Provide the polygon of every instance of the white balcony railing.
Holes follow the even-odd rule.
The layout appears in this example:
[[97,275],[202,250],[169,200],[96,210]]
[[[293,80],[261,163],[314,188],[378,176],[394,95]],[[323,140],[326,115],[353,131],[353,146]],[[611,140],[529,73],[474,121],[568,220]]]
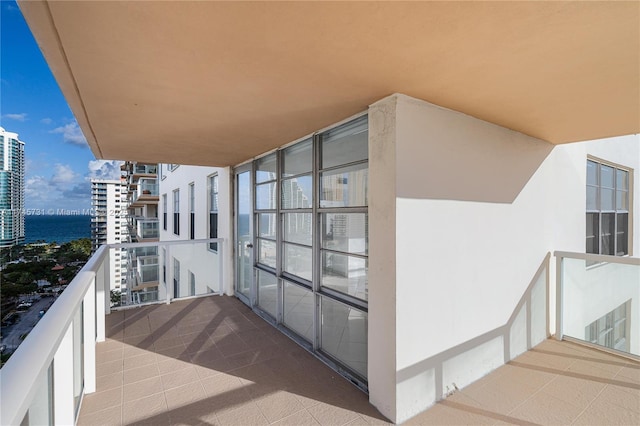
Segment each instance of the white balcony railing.
[[563,252],[554,252],[557,260],[556,297],[556,322],[558,339],[569,338],[634,358],[640,358],[640,310],[636,308],[640,302],[640,258]]
[[[223,239],[208,239],[170,242],[104,245],[99,248],[14,353],[0,371],[0,393],[2,400],[0,424],[7,425],[75,424],[85,394],[96,391],[96,343],[105,340],[105,315],[120,305],[130,306],[151,303],[171,303],[171,300],[223,293]],[[120,301],[111,289],[113,279],[122,267],[122,262],[110,262],[118,251],[127,262],[126,268],[134,268],[147,257],[159,257],[160,263],[143,266],[154,270],[158,280],[157,285],[137,290],[127,287],[130,283],[126,279]],[[209,249],[212,243],[217,243],[217,252]]]

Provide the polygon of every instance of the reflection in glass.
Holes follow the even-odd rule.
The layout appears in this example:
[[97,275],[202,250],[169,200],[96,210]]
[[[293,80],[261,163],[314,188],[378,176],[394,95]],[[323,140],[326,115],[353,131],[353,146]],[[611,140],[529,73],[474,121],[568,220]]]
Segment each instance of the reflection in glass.
[[367,206],[368,200],[368,165],[365,163],[321,173],[320,186],[320,208],[338,207]]
[[311,172],[312,168],[312,139],[308,139],[298,143],[283,150],[283,176],[286,177]]
[[258,236],[271,239],[276,239],[276,229],[277,225],[276,218],[276,213],[261,213],[257,214],[258,224]]
[[312,246],[312,213],[286,213],[282,215],[284,219],[283,230],[283,239],[286,241]]
[[598,164],[594,162],[589,160],[588,162],[587,160],[587,184],[590,185],[598,185],[597,171],[598,165]]
[[283,270],[287,272],[307,280],[312,281],[312,249],[310,248],[285,243],[283,252],[284,256],[283,263]]
[[358,254],[367,254],[368,248],[368,217],[366,213],[327,213],[321,214],[322,232],[322,247],[333,250]]
[[368,124],[366,116],[326,132],[322,134],[322,167],[323,169],[349,163],[368,159]]
[[257,269],[258,291],[258,305],[275,318],[277,314],[277,279],[273,274]]
[[313,194],[312,179],[311,175],[310,175],[287,179],[282,180],[282,209],[311,208],[313,201]]
[[368,300],[368,260],[364,258],[323,251],[322,256],[321,285],[363,300]]
[[284,311],[283,320],[285,325],[297,333],[308,341],[312,341],[313,337],[313,324],[314,298],[312,292],[299,286],[284,281]]
[[276,157],[275,153],[274,153],[261,158],[256,161],[256,182],[260,183],[277,179],[276,178]]
[[266,183],[267,184],[256,185],[256,210],[276,210],[276,182]]
[[367,339],[368,319],[366,313],[333,300],[327,297],[321,297],[321,349],[328,353],[366,378],[367,374]]
[[602,187],[610,188],[614,188],[614,169],[613,167],[600,164],[600,182]]
[[238,258],[236,274],[238,274],[237,285],[237,291],[245,296],[249,296],[252,279],[252,271],[251,250],[248,246],[252,244],[251,231],[251,197],[250,172],[243,172],[237,175],[237,233],[238,239],[236,251]]
[[276,243],[273,241],[257,238],[258,248],[258,262],[271,267],[274,268],[276,267]]

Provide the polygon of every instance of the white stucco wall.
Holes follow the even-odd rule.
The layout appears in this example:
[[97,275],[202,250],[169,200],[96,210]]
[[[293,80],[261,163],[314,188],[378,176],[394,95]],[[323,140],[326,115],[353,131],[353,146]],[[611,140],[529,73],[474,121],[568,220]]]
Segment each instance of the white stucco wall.
[[[369,364],[370,401],[394,421],[401,422],[420,412],[451,390],[465,386],[547,337],[547,277],[555,277],[555,264],[548,256],[555,250],[585,252],[585,189],[587,153],[616,162],[610,151],[626,151],[626,166],[640,168],[640,155],[631,160],[638,137],[625,138],[625,150],[610,143],[574,144],[559,147],[495,125],[403,95],[395,95],[373,104],[370,110],[370,187]],[[554,306],[555,283],[550,282],[549,299]],[[396,341],[393,355],[389,353],[388,341]],[[388,385],[395,374],[395,386]]]

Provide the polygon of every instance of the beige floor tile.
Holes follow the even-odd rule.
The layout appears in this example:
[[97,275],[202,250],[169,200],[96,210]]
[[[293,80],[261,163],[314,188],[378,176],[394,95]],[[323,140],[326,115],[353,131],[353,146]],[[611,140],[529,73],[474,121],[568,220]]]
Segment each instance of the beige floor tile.
[[470,412],[464,409],[460,409],[441,404],[437,404],[428,410],[410,419],[402,424],[409,425],[490,425],[496,422],[494,418],[488,417]]
[[239,408],[226,412],[217,414],[217,417],[220,424],[226,426],[253,426],[268,425],[269,423],[260,410],[257,405],[251,402],[243,405]]
[[629,364],[623,367],[618,373],[615,378],[621,380],[629,382],[640,386],[640,362],[635,364]]
[[584,408],[573,405],[542,392],[539,392],[528,399],[508,414],[511,417],[542,425],[563,425],[570,424],[583,412]]
[[124,402],[123,411],[123,423],[127,425],[132,424],[143,424],[158,425],[169,424],[170,420],[166,413],[168,408],[163,393],[158,393],[133,401]]
[[123,393],[124,401],[132,401],[143,398],[147,396],[163,392],[161,377],[155,377],[129,384],[123,386]]
[[123,392],[121,387],[86,395],[83,399],[81,413],[90,414],[92,413],[121,405],[123,400]]
[[126,358],[124,358],[124,369],[125,371],[130,369],[142,367],[157,363],[156,354],[151,352],[145,352],[147,353]]
[[254,400],[256,404],[270,423],[280,420],[304,409],[304,407],[293,394],[291,394],[285,391],[279,391]]
[[123,348],[118,348],[118,349],[107,351],[96,352],[96,364],[101,364],[106,362],[121,361],[123,358]]
[[199,377],[194,367],[188,367],[188,368],[177,371],[170,372],[161,376],[163,389],[166,391],[177,387],[195,382],[199,382]]
[[168,373],[183,370],[189,368],[194,368],[192,363],[188,361],[173,358],[169,357],[163,357],[161,361],[161,356],[158,356],[158,361],[157,365],[160,375]]
[[606,385],[602,383],[561,375],[560,375],[541,391],[547,394],[567,403],[584,409],[602,392]]
[[611,385],[607,385],[601,393],[597,397],[595,402],[603,402],[625,409],[640,413],[640,389],[634,390],[636,392],[629,392],[630,389],[619,386]]
[[276,422],[271,425],[276,426],[312,426],[321,425],[313,417],[309,412],[305,410],[301,410]]
[[529,386],[525,384],[516,382],[511,382],[500,377],[493,379],[489,377],[485,386],[475,388],[472,390],[463,389],[460,391],[470,398],[482,407],[488,411],[506,415],[519,405],[538,391],[539,387],[533,386]]
[[596,400],[593,404],[588,407],[579,417],[574,424],[585,425],[636,425],[640,424],[640,412],[625,409],[607,402]]
[[322,425],[330,426],[339,425],[344,425],[354,420],[358,417],[358,414],[351,411],[322,402],[321,402],[306,409],[313,416],[316,421]]
[[123,369],[123,360],[113,361],[104,363],[97,365],[96,372],[96,376],[111,375],[119,373],[122,373]]
[[188,408],[191,406],[198,404],[205,404],[207,403],[205,394],[199,380],[188,384],[170,389],[164,392],[167,404],[170,410],[173,410],[179,408]]
[[96,391],[99,392],[112,389],[119,388],[123,387],[123,375],[120,371],[120,373],[115,373],[115,374],[100,376],[96,377]]
[[80,414],[77,424],[79,426],[117,426],[122,425],[122,407],[119,405],[107,409],[91,413],[88,412],[83,409]]
[[159,376],[158,368],[156,364],[150,364],[144,366],[130,369],[124,371],[123,376],[123,384],[126,385],[130,384],[151,378]]

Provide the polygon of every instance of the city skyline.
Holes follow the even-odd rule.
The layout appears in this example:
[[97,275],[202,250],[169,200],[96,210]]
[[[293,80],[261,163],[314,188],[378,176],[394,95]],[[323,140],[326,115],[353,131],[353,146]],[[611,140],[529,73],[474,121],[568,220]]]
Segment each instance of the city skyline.
[[85,138],[38,47],[15,1],[3,1],[0,5],[0,72],[1,76],[0,85],[2,95],[0,99],[0,125],[8,132],[16,133],[25,144],[25,209],[33,214],[50,212],[54,214],[64,210],[88,210],[91,206],[91,178],[111,179],[120,177],[119,161],[96,160],[87,145]]

